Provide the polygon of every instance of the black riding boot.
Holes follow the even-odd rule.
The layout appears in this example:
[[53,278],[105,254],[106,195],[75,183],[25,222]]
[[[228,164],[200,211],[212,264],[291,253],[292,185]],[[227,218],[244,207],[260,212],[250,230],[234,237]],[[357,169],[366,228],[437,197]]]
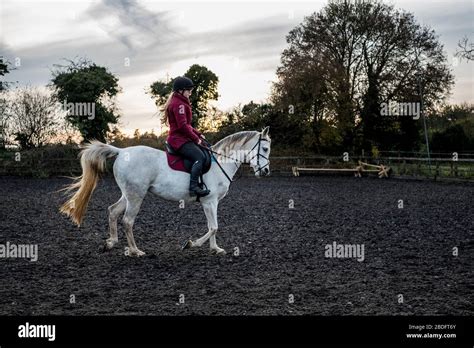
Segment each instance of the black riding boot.
[[193,165],[191,169],[191,171],[190,188],[189,188],[191,197],[192,196],[198,196],[202,197],[206,196],[211,192],[207,189],[203,189],[198,186],[198,179],[201,174],[202,170],[202,164],[200,161],[196,161]]

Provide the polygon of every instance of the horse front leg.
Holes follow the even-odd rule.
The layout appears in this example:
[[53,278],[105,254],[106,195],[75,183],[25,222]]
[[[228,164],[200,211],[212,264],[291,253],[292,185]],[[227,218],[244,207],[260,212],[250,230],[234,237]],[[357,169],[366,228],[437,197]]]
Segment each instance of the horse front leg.
[[221,248],[217,245],[216,239],[216,235],[218,228],[217,216],[217,212],[218,202],[216,201],[204,207],[204,210],[208,221],[209,233],[210,249],[212,252],[216,252],[216,254],[226,254],[225,250]]
[[202,204],[208,223],[208,231],[205,235],[198,239],[194,241],[189,241],[186,247],[199,247],[203,245],[209,238],[210,241],[210,250],[215,252],[218,254],[226,254],[225,250],[217,246],[216,239],[216,235],[218,227],[217,220],[217,201],[207,202]]

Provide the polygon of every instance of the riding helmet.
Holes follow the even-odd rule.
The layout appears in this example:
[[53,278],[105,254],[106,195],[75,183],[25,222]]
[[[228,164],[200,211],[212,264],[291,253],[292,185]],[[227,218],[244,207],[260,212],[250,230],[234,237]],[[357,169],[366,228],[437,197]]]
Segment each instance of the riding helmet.
[[186,77],[178,76],[173,82],[173,91],[184,90],[188,90],[193,88],[194,86],[193,81],[190,79]]

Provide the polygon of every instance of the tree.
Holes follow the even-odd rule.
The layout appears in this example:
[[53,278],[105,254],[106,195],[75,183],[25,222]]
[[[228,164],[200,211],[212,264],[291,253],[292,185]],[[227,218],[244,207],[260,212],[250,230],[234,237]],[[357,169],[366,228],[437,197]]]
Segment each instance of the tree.
[[218,85],[218,76],[204,66],[193,64],[184,75],[194,81],[195,87],[191,96],[190,99],[193,110],[193,126],[198,127],[201,119],[205,117],[208,111],[208,104],[210,100],[217,100],[219,96],[217,91]]
[[428,115],[427,115],[430,122],[430,127],[432,131],[443,131],[454,124],[459,124],[463,123],[467,121],[474,124],[474,120],[473,116],[474,112],[474,104],[464,103],[459,104],[455,104],[451,105],[449,104],[441,106],[438,110],[434,111]]
[[[282,109],[294,108],[294,113],[288,117],[299,117],[303,127],[310,129],[315,138],[315,148],[323,147],[323,134],[327,134],[329,143],[337,142],[346,150],[363,148],[369,150],[374,146],[384,149],[399,148],[403,139],[403,147],[414,147],[418,141],[419,123],[400,117],[382,117],[380,113],[381,105],[390,101],[409,102],[420,102],[417,77],[422,75],[423,81],[424,106],[428,109],[444,98],[452,85],[453,81],[442,46],[438,41],[434,31],[417,23],[413,15],[378,1],[330,1],[320,12],[308,17],[287,35],[289,47],[282,52],[281,65],[277,71],[278,80],[274,87],[273,101]],[[402,138],[410,134],[410,139]]]
[[[56,90],[58,98],[63,105],[72,106],[69,113],[66,117],[68,122],[79,130],[85,141],[96,139],[100,141],[105,141],[107,133],[111,131],[110,126],[118,123],[119,117],[115,101],[115,97],[120,91],[118,84],[118,78],[108,71],[107,68],[99,66],[84,59],[75,62],[70,60],[68,66],[57,66],[60,68],[53,72],[53,77],[52,82]],[[85,114],[84,109],[87,108],[89,112]]]
[[166,102],[168,97],[172,91],[173,80],[169,80],[168,82],[158,81],[153,82],[150,86],[148,93],[151,94],[151,99],[155,99],[155,103],[158,108],[161,109]]
[[[289,118],[300,118],[300,125],[307,128],[306,134],[311,135],[315,140],[308,145],[318,151],[330,144],[338,142],[347,149],[353,142],[353,131],[355,124],[355,96],[361,83],[361,78],[357,73],[362,63],[361,53],[357,51],[357,43],[361,41],[362,34],[355,29],[356,18],[353,4],[342,6],[331,3],[320,12],[305,18],[304,22],[288,33],[287,40],[289,46],[282,54],[281,65],[277,70],[278,81],[274,87],[274,99],[281,109],[289,111]],[[337,130],[336,134],[330,130]]]
[[8,110],[8,101],[6,97],[6,95],[4,91],[0,91],[0,149],[4,149],[6,145],[8,137],[8,127],[9,115],[10,117]]
[[[7,136],[8,138],[7,129],[8,114],[7,112],[8,106],[6,97],[4,92],[8,86],[6,82],[0,80],[0,149],[5,148],[6,142]],[[4,76],[9,73],[9,69],[8,62],[4,61],[4,58],[0,56],[0,76]]]
[[140,137],[140,133],[139,129],[135,129],[133,136],[134,139],[138,140]]
[[40,147],[51,140],[57,133],[61,118],[62,113],[52,92],[47,90],[46,91],[36,87],[27,87],[23,88],[18,88],[11,92],[8,106],[10,117],[8,121],[9,132],[13,135],[18,142],[21,149],[27,149]]
[[[3,57],[0,56],[0,76],[4,76],[10,72],[9,69],[8,62],[5,61]],[[0,81],[0,92],[6,89],[7,85],[7,83],[3,81]]]
[[441,132],[435,132],[433,135],[431,144],[434,151],[451,152],[465,152],[473,149],[472,146],[474,143],[466,134],[463,128],[460,124],[454,124],[449,127],[445,130]]
[[361,121],[360,126],[363,136],[363,147],[367,148],[375,145],[382,149],[413,149],[419,141],[419,133],[420,123],[406,116],[385,117],[380,115],[380,107],[383,102],[387,104],[391,101],[421,103],[420,88],[421,84],[423,96],[423,108],[427,111],[434,107],[446,97],[453,83],[453,77],[448,67],[446,56],[435,32],[429,28],[419,25],[412,14],[396,9],[391,5],[374,2],[364,2],[357,11],[362,22],[361,30],[365,33],[362,48],[363,59],[368,83],[364,97],[364,103],[361,113]]
[[280,149],[290,146],[293,150],[298,147],[299,139],[302,135],[294,131],[299,129],[286,120],[286,115],[278,110],[271,103],[256,103],[252,101],[244,105],[239,104],[229,111],[219,114],[217,131],[205,135],[211,143],[221,139],[226,136],[240,131],[251,130],[259,130],[267,126],[270,127],[271,136],[275,145]]
[[474,109],[474,104],[463,103],[458,105],[445,105],[438,111],[429,116],[432,133],[432,137],[430,144],[433,151],[446,152],[467,152],[471,153],[474,149],[474,120],[472,116]]
[[[337,122],[334,111],[335,100],[330,92],[331,88],[330,83],[335,80],[331,76],[331,71],[326,62],[322,64],[315,59],[308,60],[302,52],[306,49],[304,46],[283,52],[282,59],[283,65],[277,69],[277,75],[279,79],[273,86],[272,100],[278,113],[279,124],[277,127],[281,129],[287,129],[286,136],[282,132],[280,141],[296,147],[305,147],[317,152],[326,151],[334,143],[336,138],[341,142],[339,136],[330,131],[336,129]],[[289,34],[296,40],[302,35],[302,31],[296,30]],[[346,129],[352,129],[352,125]],[[274,134],[274,126],[271,133]],[[342,131],[340,124],[338,128]]]
[[474,59],[474,43],[469,41],[467,37],[462,38],[458,43],[458,47],[456,51],[455,56],[460,58],[461,59],[465,59],[468,61],[473,61]]
[[[204,66],[193,64],[184,75],[192,80],[195,86],[192,94],[190,100],[193,111],[193,127],[199,127],[201,119],[205,118],[209,110],[209,101],[218,99],[219,95],[217,90],[218,84],[218,76]],[[149,94],[155,99],[155,103],[158,107],[162,107],[165,103],[169,94],[172,92],[173,79],[167,82],[157,81],[151,84]]]

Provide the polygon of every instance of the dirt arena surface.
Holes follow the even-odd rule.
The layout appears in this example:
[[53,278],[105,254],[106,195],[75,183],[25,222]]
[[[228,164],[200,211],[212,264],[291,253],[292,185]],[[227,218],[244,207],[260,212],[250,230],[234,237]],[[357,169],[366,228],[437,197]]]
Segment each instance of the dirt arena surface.
[[[78,228],[58,212],[58,207],[65,199],[61,194],[53,192],[71,181],[64,178],[42,179],[0,177],[0,243],[38,244],[38,260],[0,258],[0,315],[259,315],[472,315],[474,240],[474,185],[466,183],[438,183],[426,181],[380,180],[376,178],[330,177],[297,177],[243,178],[232,185],[229,193],[219,205],[218,245],[227,250],[227,255],[210,255],[208,241],[199,249],[181,250],[181,244],[189,238],[196,239],[207,232],[207,223],[200,204],[194,203],[181,210],[178,203],[164,201],[150,194],[146,197],[136,221],[134,232],[138,247],[147,253],[142,259],[123,256],[126,239],[119,223],[119,245],[107,253],[99,251],[108,235],[107,207],[120,198],[120,192],[112,178],[102,179],[93,195],[82,227]],[[364,260],[325,257],[325,245],[334,243],[364,245]],[[459,255],[453,256],[453,247],[458,247]],[[184,303],[179,303],[180,294],[184,295]],[[75,304],[70,303],[71,295],[75,295]],[[403,199],[403,209],[397,207]],[[295,301],[290,303],[290,293]],[[237,247],[240,255],[234,255]]]

